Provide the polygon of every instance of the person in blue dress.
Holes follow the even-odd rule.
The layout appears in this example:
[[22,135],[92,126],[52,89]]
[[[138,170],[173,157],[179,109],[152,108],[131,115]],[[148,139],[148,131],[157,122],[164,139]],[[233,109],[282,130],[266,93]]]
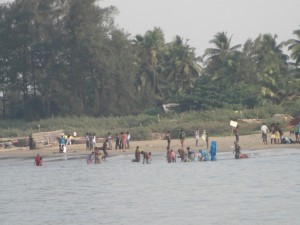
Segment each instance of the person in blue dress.
[[211,144],[210,151],[211,157],[211,161],[215,161],[216,159],[217,146],[217,142],[216,141],[212,141]]
[[198,157],[199,161],[209,161],[210,160],[209,153],[205,150],[199,150],[200,156]]

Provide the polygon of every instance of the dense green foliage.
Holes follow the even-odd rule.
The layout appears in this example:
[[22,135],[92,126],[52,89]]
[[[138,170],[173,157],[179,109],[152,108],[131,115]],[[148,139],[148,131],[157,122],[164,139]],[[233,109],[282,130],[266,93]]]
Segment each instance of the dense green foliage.
[[[229,110],[253,109],[266,105],[277,105],[288,104],[299,99],[300,57],[300,30],[295,30],[296,39],[290,40],[284,43],[277,43],[275,34],[262,34],[253,40],[248,40],[243,44],[233,45],[226,32],[217,33],[211,41],[212,48],[207,48],[203,56],[197,56],[194,48],[178,35],[171,42],[166,44],[163,31],[158,27],[148,31],[143,35],[136,35],[132,41],[130,35],[114,25],[115,7],[101,7],[101,3],[94,0],[15,0],[14,2],[0,5],[0,80],[1,118],[22,119],[33,121],[45,118],[71,116],[83,118],[87,116],[102,117],[132,115],[137,115],[147,110],[172,102],[180,103],[179,111],[208,110],[225,107]],[[291,53],[290,57],[282,51],[285,43]]]
[[[239,121],[241,135],[244,135],[259,132],[262,121],[269,125],[274,122],[279,122],[284,131],[292,129],[292,124],[285,123],[282,121],[275,120],[271,117],[277,113],[296,115],[300,114],[300,101],[296,101],[292,105],[288,104],[280,106],[276,105],[270,105],[253,109],[246,109],[242,111],[236,111],[229,109],[219,109],[198,111],[194,111],[179,113],[164,113],[157,115],[152,115],[152,112],[148,111],[151,114],[142,114],[134,116],[126,116],[118,117],[114,116],[108,117],[89,117],[85,116],[77,117],[55,117],[32,122],[27,122],[23,120],[0,120],[0,137],[10,138],[19,137],[28,137],[31,133],[64,129],[66,134],[72,134],[75,130],[79,136],[83,136],[88,132],[95,133],[99,137],[104,137],[109,132],[114,135],[123,131],[130,131],[133,140],[148,140],[155,137],[151,136],[155,133],[163,134],[170,130],[173,139],[177,139],[180,130],[183,129],[188,137],[192,137],[196,128],[207,131],[210,136],[224,136],[231,135],[232,131],[228,121],[232,120]],[[247,123],[240,120],[247,118],[258,119],[257,123]],[[299,119],[296,120],[298,124]]]

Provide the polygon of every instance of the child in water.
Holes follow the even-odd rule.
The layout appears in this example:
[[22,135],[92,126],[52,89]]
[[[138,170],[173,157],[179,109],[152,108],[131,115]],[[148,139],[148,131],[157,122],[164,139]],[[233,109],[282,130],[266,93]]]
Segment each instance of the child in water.
[[89,154],[87,160],[87,164],[93,164],[94,162],[94,152],[91,152],[91,154]]

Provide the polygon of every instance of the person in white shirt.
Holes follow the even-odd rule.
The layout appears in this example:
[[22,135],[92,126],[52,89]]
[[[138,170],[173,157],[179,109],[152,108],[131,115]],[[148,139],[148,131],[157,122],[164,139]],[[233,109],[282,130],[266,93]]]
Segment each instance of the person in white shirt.
[[262,136],[263,142],[263,143],[267,145],[267,132],[269,132],[269,130],[265,123],[263,123],[261,127]]
[[131,136],[129,132],[127,132],[127,147],[129,150],[130,146],[130,140]]
[[196,141],[195,146],[198,146],[199,138],[199,129],[196,129],[194,133],[194,136]]

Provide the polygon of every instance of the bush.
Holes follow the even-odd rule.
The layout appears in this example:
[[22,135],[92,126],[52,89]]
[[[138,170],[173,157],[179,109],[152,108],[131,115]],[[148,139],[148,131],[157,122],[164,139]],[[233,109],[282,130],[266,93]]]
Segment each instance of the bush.
[[[224,109],[200,111],[193,111],[181,113],[161,113],[159,120],[157,114],[152,115],[142,114],[133,116],[117,117],[99,117],[99,118],[83,116],[84,117],[58,117],[32,122],[28,122],[18,120],[12,121],[8,120],[4,121],[0,121],[0,135],[3,137],[18,137],[16,136],[28,137],[30,133],[38,132],[38,125],[40,125],[40,131],[65,130],[66,134],[72,134],[75,130],[79,136],[84,136],[87,132],[94,133],[99,137],[105,137],[109,131],[113,136],[117,133],[129,131],[132,135],[133,140],[148,140],[152,138],[151,133],[165,133],[169,130],[174,138],[178,138],[179,130],[183,129],[188,137],[193,137],[195,129],[199,128],[201,133],[205,130],[212,136],[219,136],[230,135],[232,131],[229,125],[229,120],[237,120],[243,118],[253,118],[264,119],[267,124],[272,123],[271,118],[274,113],[284,113],[289,114],[288,107],[270,106],[253,109],[248,109],[236,110],[239,108],[229,109]],[[241,134],[249,134],[256,132],[260,129],[260,124],[252,124],[240,123],[241,129]],[[285,124],[281,125],[284,129]]]

